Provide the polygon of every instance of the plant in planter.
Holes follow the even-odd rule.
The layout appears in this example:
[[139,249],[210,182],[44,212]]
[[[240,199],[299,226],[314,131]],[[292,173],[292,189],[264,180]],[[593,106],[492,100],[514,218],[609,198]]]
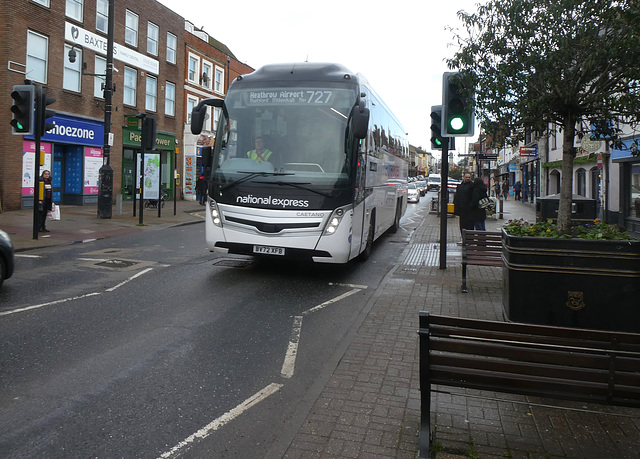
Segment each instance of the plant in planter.
[[592,223],[572,227],[571,233],[560,235],[556,226],[550,220],[531,224],[523,220],[511,220],[503,229],[503,306],[506,317],[512,321],[562,326],[634,332],[640,332],[640,241],[615,225],[604,224],[596,220]]

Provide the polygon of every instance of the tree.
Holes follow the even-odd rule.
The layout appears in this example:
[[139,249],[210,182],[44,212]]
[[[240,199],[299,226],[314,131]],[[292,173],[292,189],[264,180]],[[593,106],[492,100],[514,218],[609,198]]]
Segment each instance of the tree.
[[468,34],[453,33],[460,48],[447,63],[450,68],[459,69],[476,89],[476,112],[483,129],[498,142],[506,140],[514,144],[523,139],[525,132],[545,133],[551,125],[556,125],[563,134],[562,178],[558,219],[558,231],[563,234],[570,232],[573,161],[575,156],[574,139],[586,135],[609,139],[614,144],[619,142],[619,123],[637,124],[640,110],[640,3],[636,0],[490,0],[474,13],[458,12]]

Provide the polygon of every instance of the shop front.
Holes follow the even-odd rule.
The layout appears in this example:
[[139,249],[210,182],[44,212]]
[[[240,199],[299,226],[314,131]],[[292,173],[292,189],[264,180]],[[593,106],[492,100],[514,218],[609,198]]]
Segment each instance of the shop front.
[[638,147],[638,141],[634,139],[625,140],[621,149],[612,149],[612,161],[619,164],[620,200],[620,205],[619,224],[627,228],[629,231],[640,234],[640,150]]
[[[35,140],[31,137],[25,136],[23,143],[22,178],[22,208],[32,208],[34,190],[39,176],[45,169],[51,172],[54,202],[65,205],[83,205],[96,204],[98,199],[98,187],[99,171],[103,164],[103,153],[104,131],[102,122],[66,115],[56,114],[52,119],[54,127],[41,137],[40,158],[38,159],[35,149]],[[36,168],[37,160],[40,167]]]
[[[139,128],[135,127],[124,127],[122,142],[123,146],[122,167],[121,193],[124,201],[129,201],[133,200],[136,186],[136,179],[138,172],[141,149],[141,132]],[[145,154],[159,154],[159,173],[161,190],[166,194],[168,200],[173,200],[174,194],[174,174],[175,164],[176,142],[175,134],[171,133],[162,133],[158,132],[156,136],[156,148],[152,151],[145,151]]]

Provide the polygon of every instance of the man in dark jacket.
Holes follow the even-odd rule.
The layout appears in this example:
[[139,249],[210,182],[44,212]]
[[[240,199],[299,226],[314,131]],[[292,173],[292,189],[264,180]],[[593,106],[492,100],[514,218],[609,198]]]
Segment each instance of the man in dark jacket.
[[485,222],[486,218],[486,212],[484,208],[480,207],[480,201],[483,199],[488,198],[487,188],[482,178],[476,177],[473,182],[472,193],[472,197],[469,210],[469,219],[472,223],[473,230],[486,230]]
[[199,197],[199,203],[203,206],[206,202],[208,188],[208,184],[204,176],[202,175],[201,175],[196,182],[196,193]]
[[473,184],[471,180],[471,175],[469,172],[465,172],[462,182],[457,186],[454,198],[454,214],[460,217],[459,218],[460,231],[462,235],[462,229],[474,229],[474,222],[469,217],[469,213],[472,197]]

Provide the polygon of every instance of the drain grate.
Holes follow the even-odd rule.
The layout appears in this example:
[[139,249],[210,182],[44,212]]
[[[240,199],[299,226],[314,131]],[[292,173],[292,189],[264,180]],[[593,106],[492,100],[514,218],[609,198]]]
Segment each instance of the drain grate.
[[238,259],[223,258],[217,259],[211,263],[215,266],[219,266],[235,268],[245,268],[253,263],[253,259]]

